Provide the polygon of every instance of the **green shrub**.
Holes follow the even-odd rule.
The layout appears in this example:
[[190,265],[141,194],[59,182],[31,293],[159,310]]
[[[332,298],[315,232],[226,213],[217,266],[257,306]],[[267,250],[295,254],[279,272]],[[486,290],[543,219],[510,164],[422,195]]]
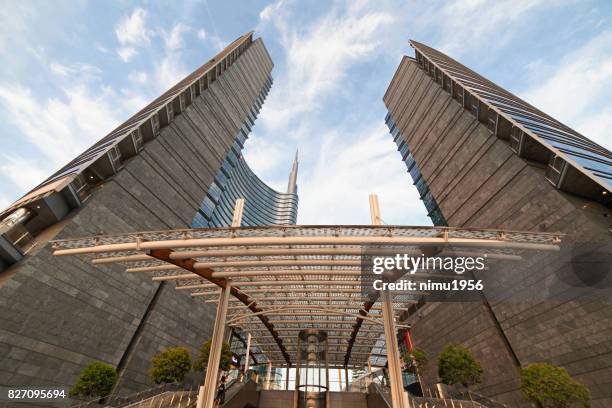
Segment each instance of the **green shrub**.
[[117,380],[117,374],[116,370],[113,366],[97,361],[90,364],[83,369],[77,382],[69,392],[69,396],[79,398],[89,398],[106,396],[111,392]]
[[521,370],[521,387],[523,394],[526,399],[536,403],[540,407],[546,407],[563,408],[568,407],[575,402],[579,402],[586,408],[590,407],[591,395],[589,390],[586,386],[572,378],[564,368],[544,363],[534,363],[529,365]]
[[438,374],[442,382],[448,385],[461,384],[466,387],[480,383],[482,379],[484,371],[479,362],[475,359],[467,348],[463,346],[459,346],[447,345],[445,349],[438,355]]
[[426,365],[428,361],[428,354],[422,349],[414,347],[412,352],[407,352],[404,356],[404,360],[407,368],[412,371],[416,372],[417,369],[422,370]]
[[[197,371],[204,371],[207,367],[211,346],[212,341],[209,340],[202,344],[200,348],[198,357],[194,363],[193,368]],[[222,346],[220,363],[219,368],[222,370],[226,371],[230,369],[232,358],[232,353],[230,349],[230,345],[226,342],[223,342]]]
[[181,382],[190,370],[191,364],[191,357],[189,351],[184,347],[177,347],[175,348],[169,348],[163,351],[154,357],[152,361],[152,366],[149,370],[149,374],[151,378],[156,384],[177,382]]

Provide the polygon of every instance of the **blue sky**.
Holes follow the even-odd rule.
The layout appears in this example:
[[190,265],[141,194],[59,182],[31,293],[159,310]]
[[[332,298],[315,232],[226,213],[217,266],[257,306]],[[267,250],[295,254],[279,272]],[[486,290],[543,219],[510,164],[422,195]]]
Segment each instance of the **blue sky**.
[[247,161],[267,183],[284,191],[294,150],[300,147],[299,195],[301,224],[322,223],[368,224],[368,193],[378,192],[383,220],[390,224],[429,225],[428,218],[384,124],[385,109],[381,98],[403,54],[412,54],[407,40],[414,39],[440,49],[606,147],[612,148],[612,20],[612,1],[525,0],[375,1],[233,1],[20,1],[0,0],[0,193],[0,207],[5,207],[28,190],[240,35],[252,29],[262,37],[274,61],[274,83],[244,152]]

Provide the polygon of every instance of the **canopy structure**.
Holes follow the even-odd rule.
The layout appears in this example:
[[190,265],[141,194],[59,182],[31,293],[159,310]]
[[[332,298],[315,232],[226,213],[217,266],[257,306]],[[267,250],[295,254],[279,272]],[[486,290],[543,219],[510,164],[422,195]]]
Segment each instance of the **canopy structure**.
[[[295,361],[297,335],[300,330],[310,328],[325,330],[329,337],[329,362],[331,366],[346,367],[381,365],[385,362],[383,306],[378,293],[363,294],[361,284],[361,257],[364,246],[374,245],[388,249],[411,247],[416,253],[443,254],[447,251],[487,255],[489,259],[518,260],[524,251],[543,250],[557,250],[561,238],[557,234],[435,227],[375,226],[295,226],[173,230],[102,236],[54,241],[55,255],[80,255],[88,257],[95,264],[122,264],[128,273],[147,273],[156,281],[175,281],[177,290],[189,292],[196,301],[217,304],[224,288],[230,288],[225,325],[240,327],[244,333],[251,333],[255,348],[266,356],[262,360],[277,366],[291,366]],[[393,312],[398,315],[416,300],[398,296],[391,299]],[[427,276],[416,273],[415,278]]]

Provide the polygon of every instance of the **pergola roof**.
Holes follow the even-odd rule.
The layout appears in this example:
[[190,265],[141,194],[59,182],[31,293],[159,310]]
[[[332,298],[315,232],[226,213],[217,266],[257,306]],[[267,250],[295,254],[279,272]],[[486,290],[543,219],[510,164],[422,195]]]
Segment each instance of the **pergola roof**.
[[[154,281],[175,281],[177,290],[187,291],[196,299],[205,303],[217,303],[221,289],[231,280],[231,298],[227,323],[252,334],[258,348],[274,365],[290,365],[294,363],[298,331],[307,328],[323,329],[328,332],[330,366],[364,366],[384,348],[381,336],[384,332],[378,294],[363,295],[361,285],[361,255],[365,246],[372,245],[390,250],[409,247],[421,252],[442,254],[446,251],[487,254],[489,259],[518,260],[522,251],[543,250],[558,250],[560,234],[434,227],[379,226],[272,226],[263,227],[173,230],[101,236],[53,241],[55,255],[84,255],[95,264],[122,264],[129,273],[149,273]],[[402,311],[416,299],[396,296],[393,300],[394,311]]]

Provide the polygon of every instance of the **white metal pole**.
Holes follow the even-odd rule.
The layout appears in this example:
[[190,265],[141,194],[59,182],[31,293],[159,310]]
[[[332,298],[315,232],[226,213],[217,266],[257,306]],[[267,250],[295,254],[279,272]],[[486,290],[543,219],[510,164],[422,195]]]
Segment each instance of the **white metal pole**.
[[252,337],[251,333],[248,333],[247,340],[247,344],[245,358],[244,370],[245,376],[247,373],[249,368],[250,362],[250,353],[251,341]]
[[232,227],[240,227],[242,218],[245,201],[244,198],[238,198],[235,203],[234,212],[233,211]]
[[[397,343],[397,339],[392,301],[391,297],[387,291],[380,291],[385,337],[386,342],[387,356],[392,402],[393,408],[404,408],[408,407],[408,399],[403,387],[403,381],[401,371],[400,355]],[[372,224],[376,225],[381,225],[381,219],[378,198],[375,194],[370,194],[369,199]]]
[[204,385],[200,387],[197,404],[197,408],[212,408],[214,404],[214,397],[216,392],[219,369],[225,324],[229,299],[231,290],[231,281],[228,280],[224,288],[222,288],[214,326],[210,352]]
[[265,389],[269,390],[271,387],[271,372],[272,366],[271,362],[268,362],[267,369],[266,380]]

